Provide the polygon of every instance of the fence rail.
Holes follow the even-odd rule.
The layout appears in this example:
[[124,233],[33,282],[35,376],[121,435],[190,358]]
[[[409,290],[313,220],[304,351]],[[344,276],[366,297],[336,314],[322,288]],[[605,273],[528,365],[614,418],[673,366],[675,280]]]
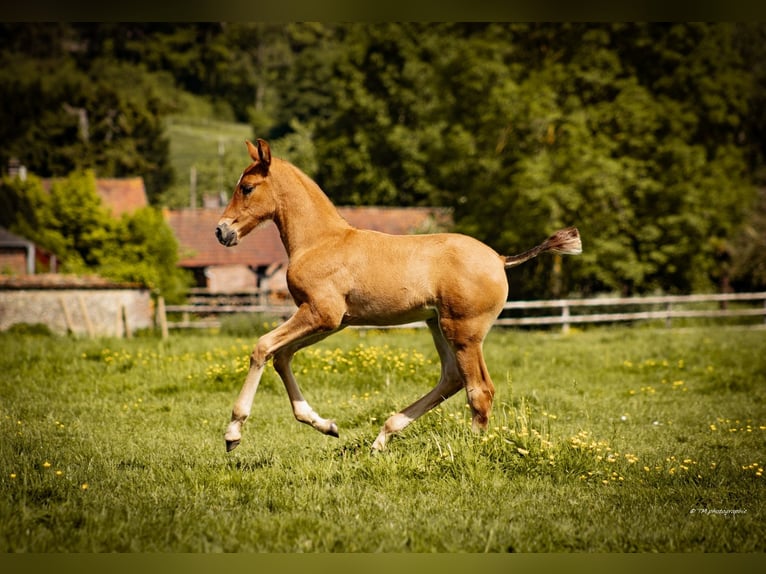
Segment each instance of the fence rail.
[[[664,320],[669,327],[675,318],[706,318],[763,317],[766,324],[766,292],[677,296],[613,297],[507,302],[495,324],[499,326],[529,326],[560,325],[565,333],[575,324],[624,322],[646,320]],[[194,305],[158,305],[159,321],[163,327],[163,334],[169,328],[205,328],[221,326],[217,315],[239,313],[259,313],[286,318],[296,309],[293,304],[253,304],[253,293],[243,294],[239,299],[237,294],[229,295],[224,298],[203,297],[197,292]],[[558,311],[542,315],[514,317],[508,315],[514,312]],[[167,322],[166,313],[181,314],[181,321]],[[409,323],[403,327],[416,327],[425,326],[423,322]],[[191,320],[191,315],[209,317],[201,320]],[[708,304],[708,308],[688,308],[700,304]],[[731,307],[730,302],[749,306]],[[710,303],[717,303],[719,308],[710,308]]]
[[[721,318],[763,316],[766,322],[766,292],[676,296],[658,296],[619,298],[611,297],[584,299],[566,299],[543,301],[514,301],[506,303],[504,311],[539,309],[560,309],[560,314],[526,317],[500,317],[495,325],[514,326],[545,325],[561,325],[563,331],[567,332],[572,324],[621,322],[643,320],[665,320],[667,326],[671,326],[672,318]],[[647,309],[635,311],[583,312],[574,315],[571,310],[585,308],[589,311],[599,307],[650,307],[662,306],[661,309]],[[715,309],[679,309],[672,306],[717,303],[722,307]],[[728,302],[755,303],[760,301],[764,303],[759,307],[737,308],[728,308]]]

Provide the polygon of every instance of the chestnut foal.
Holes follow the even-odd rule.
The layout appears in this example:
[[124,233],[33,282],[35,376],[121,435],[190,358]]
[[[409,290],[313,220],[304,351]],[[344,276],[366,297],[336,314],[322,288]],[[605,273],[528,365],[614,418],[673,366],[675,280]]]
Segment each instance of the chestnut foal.
[[215,231],[220,244],[231,247],[264,221],[274,220],[289,258],[287,283],[298,310],[286,322],[260,338],[251,354],[249,372],[234,406],[224,439],[229,452],[240,443],[242,425],[248,417],[265,366],[270,357],[286,388],[296,419],[330,436],[339,436],[336,422],[320,417],[303,397],[290,366],[297,350],[315,343],[350,325],[393,325],[423,320],[427,323],[441,361],[441,374],[438,384],[424,396],[386,420],[372,446],[373,452],[385,449],[387,438],[463,388],[466,392],[474,430],[486,429],[495,391],[482,354],[482,342],[503,307],[508,292],[506,270],[547,251],[569,254],[581,253],[581,242],[577,228],[562,229],[536,247],[516,256],[502,256],[474,238],[452,233],[398,236],[353,228],[340,216],[333,204],[313,180],[289,163],[272,156],[267,142],[258,139],[256,143],[246,142],[252,163],[244,170]]

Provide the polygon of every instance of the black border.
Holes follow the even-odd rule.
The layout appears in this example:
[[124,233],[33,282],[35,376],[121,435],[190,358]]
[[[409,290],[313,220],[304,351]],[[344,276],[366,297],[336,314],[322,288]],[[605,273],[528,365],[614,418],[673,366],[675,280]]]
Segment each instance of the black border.
[[102,3],[89,0],[7,0],[0,7],[0,20],[11,21],[239,21],[380,21],[402,20],[419,21],[601,21],[628,20],[655,21],[743,21],[766,20],[766,5],[752,0],[632,0],[619,2],[614,0],[584,0],[577,2],[565,0],[473,0],[469,2],[458,0],[388,0],[384,2],[376,0],[197,0],[154,2],[143,1]]
[[[473,0],[469,3],[444,0],[369,2],[362,0],[247,0],[204,0],[98,5],[83,1],[65,2],[54,0],[17,0],[0,6],[0,21],[214,21],[235,20],[286,21],[309,20],[374,21],[397,20],[447,21],[452,20],[475,21],[610,21],[614,20],[679,21],[766,21],[766,6],[747,0],[668,2],[653,1],[620,3],[600,1],[570,2],[558,0]],[[326,574],[358,573],[371,574],[403,574],[408,572],[450,574],[454,573],[563,572],[570,574],[654,574],[693,571],[697,574],[718,573],[724,571],[763,571],[765,554],[522,554],[516,555],[424,554],[139,554],[0,554],[0,571],[10,573],[94,573],[127,574],[155,572],[191,574],[224,574],[231,571]]]

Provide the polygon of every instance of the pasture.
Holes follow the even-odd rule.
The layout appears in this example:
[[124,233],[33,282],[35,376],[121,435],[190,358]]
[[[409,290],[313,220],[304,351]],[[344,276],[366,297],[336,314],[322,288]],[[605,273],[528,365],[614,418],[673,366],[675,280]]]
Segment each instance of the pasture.
[[766,477],[766,338],[763,331],[733,327],[674,329],[619,327],[557,333],[493,329],[485,343],[486,360],[498,391],[488,433],[474,435],[462,391],[391,439],[386,451],[372,456],[369,449],[384,419],[431,388],[439,375],[438,357],[426,330],[345,331],[297,354],[293,367],[307,399],[321,415],[338,421],[339,440],[295,422],[285,392],[271,365],[266,369],[238,450],[225,453],[223,434],[256,337],[215,334],[172,335],[166,342],[149,335],[132,339],[79,339],[11,333],[0,334],[0,552],[536,552],[763,552],[766,548]]

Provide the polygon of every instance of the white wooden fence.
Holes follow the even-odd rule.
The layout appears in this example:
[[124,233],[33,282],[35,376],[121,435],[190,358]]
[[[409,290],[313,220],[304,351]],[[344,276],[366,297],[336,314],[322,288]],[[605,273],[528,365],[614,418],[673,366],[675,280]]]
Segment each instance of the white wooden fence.
[[[610,297],[583,299],[565,299],[542,301],[514,301],[506,303],[503,311],[536,309],[559,310],[555,315],[550,313],[540,316],[514,317],[501,317],[496,321],[496,325],[517,326],[540,325],[561,325],[564,332],[568,331],[572,324],[621,322],[645,320],[664,320],[669,327],[674,318],[721,318],[762,316],[766,322],[766,292],[675,296],[657,296],[620,298]],[[759,302],[760,306],[732,306],[728,303],[744,303],[751,305]],[[707,304],[706,308],[690,308],[701,304]],[[710,308],[710,303],[717,303],[719,308]],[[612,308],[605,312],[599,312],[599,308]],[[634,309],[617,311],[621,307]]]
[[[613,297],[527,301],[508,301],[495,324],[499,326],[529,326],[560,325],[565,333],[572,325],[590,323],[609,323],[648,320],[664,320],[667,326],[671,326],[673,319],[688,318],[709,318],[762,317],[766,325],[766,292],[676,296],[658,296],[621,298]],[[262,313],[269,316],[288,317],[296,308],[291,305],[250,304],[252,294],[247,294],[239,304],[230,297],[226,302],[209,301],[190,305],[165,305],[161,302],[158,308],[158,321],[166,334],[168,328],[206,328],[220,326],[220,321],[216,318],[220,314],[245,313]],[[181,314],[181,321],[167,322],[166,313]],[[402,327],[424,327],[423,322],[406,324]],[[514,311],[532,315],[513,317]],[[191,315],[206,317],[206,319],[192,320]]]

